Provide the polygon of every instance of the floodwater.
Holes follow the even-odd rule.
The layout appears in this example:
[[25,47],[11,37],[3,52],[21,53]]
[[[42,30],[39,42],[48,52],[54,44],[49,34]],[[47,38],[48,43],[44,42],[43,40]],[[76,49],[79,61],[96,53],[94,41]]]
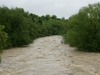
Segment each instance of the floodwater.
[[2,56],[2,61],[0,65],[0,75],[100,75],[100,53],[90,53],[86,52],[76,51],[75,48],[69,47],[69,45],[61,43],[62,37],[63,36],[49,36],[47,37],[39,38],[34,41],[33,43],[26,47],[15,48],[7,49],[9,50],[4,50]]

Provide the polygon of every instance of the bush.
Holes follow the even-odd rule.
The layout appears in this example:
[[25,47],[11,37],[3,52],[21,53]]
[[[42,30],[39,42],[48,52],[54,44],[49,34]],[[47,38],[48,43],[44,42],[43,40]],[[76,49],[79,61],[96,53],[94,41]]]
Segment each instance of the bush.
[[[4,48],[6,40],[7,40],[7,35],[3,30],[4,28],[5,27],[0,25],[0,53],[2,53],[2,49]],[[0,62],[1,60],[1,54],[0,56]]]
[[99,10],[100,6],[100,3],[95,3],[97,4],[90,4],[86,7],[81,8],[79,11],[79,13],[74,15],[70,17],[68,22],[69,26],[69,30],[66,35],[65,38],[66,41],[72,46],[74,46],[78,48],[78,50],[88,51],[93,52],[100,52],[100,8]]

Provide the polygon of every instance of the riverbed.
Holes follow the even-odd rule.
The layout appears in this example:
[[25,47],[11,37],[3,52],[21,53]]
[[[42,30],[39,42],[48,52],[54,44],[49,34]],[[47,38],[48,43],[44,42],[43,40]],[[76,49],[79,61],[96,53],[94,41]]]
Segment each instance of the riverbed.
[[5,50],[3,50],[3,53],[1,57],[2,57],[2,61],[0,65],[0,75],[100,75],[100,53],[92,53],[94,52],[88,53],[90,52],[85,52],[77,51],[76,48],[71,47],[67,44],[65,44],[61,43],[61,42],[63,38],[64,37],[56,35],[54,36],[50,36],[39,38],[33,41],[34,42],[26,47],[13,48]]

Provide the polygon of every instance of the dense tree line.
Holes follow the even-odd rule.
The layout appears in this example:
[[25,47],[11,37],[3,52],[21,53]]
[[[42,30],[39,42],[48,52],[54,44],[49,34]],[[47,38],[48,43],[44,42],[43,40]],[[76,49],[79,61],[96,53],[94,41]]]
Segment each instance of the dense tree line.
[[65,36],[67,42],[72,46],[74,46],[78,48],[78,50],[80,50],[92,52],[100,52],[100,3],[96,3],[94,4],[89,4],[88,6],[81,8],[77,14],[73,15],[69,18],[68,25],[69,30],[68,31],[66,35]]
[[71,45],[69,46],[74,46],[78,48],[78,50],[89,51],[100,52],[100,17],[100,3],[96,3],[94,4],[90,4],[86,7],[81,8],[77,14],[72,15],[69,19],[61,18],[57,18],[57,16],[56,15],[52,15],[46,14],[48,15],[39,16],[35,14],[27,12],[22,8],[9,8],[5,6],[1,6],[0,9],[0,53],[3,48],[17,47],[27,45],[33,41],[35,39],[39,37],[41,37],[53,35],[63,35],[65,37],[65,41]]
[[[39,16],[35,14],[24,11],[24,9],[22,8],[11,8],[11,9],[5,6],[1,6],[0,9],[0,26],[1,24],[0,28],[0,49],[2,48],[6,48],[17,47],[27,45],[33,41],[35,39],[39,37],[41,37],[53,35],[59,35],[63,33],[64,31],[65,29],[66,31],[67,20],[58,18],[57,19],[56,15],[54,15],[50,16],[49,14],[41,16]],[[2,42],[4,41],[5,42],[4,46],[5,45],[4,47]],[[5,35],[1,34],[2,33],[6,34]],[[1,36],[2,36],[4,37],[1,38]],[[4,40],[1,39],[3,38]],[[2,30],[3,28],[3,32]]]
[[[1,53],[3,48],[5,47],[5,43],[7,39],[7,32],[6,34],[3,30],[4,28],[5,27],[0,25],[0,53]],[[0,56],[0,60],[1,62],[1,58]]]

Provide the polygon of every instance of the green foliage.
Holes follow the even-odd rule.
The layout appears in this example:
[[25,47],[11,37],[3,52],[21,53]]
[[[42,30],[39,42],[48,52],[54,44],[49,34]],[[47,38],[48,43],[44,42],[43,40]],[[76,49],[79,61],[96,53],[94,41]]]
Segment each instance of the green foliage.
[[56,15],[52,15],[52,17],[51,18],[56,20],[57,18],[57,16]]
[[[5,46],[5,43],[7,39],[7,35],[3,30],[4,28],[5,27],[0,25],[0,55],[2,51],[2,50]],[[0,62],[1,60],[1,54],[0,56]]]
[[7,34],[8,34],[8,38],[6,44],[6,46],[7,48],[12,47],[26,45],[28,45],[32,40],[29,35],[29,29],[30,25],[27,25],[31,23],[28,23],[33,21],[31,20],[30,19],[28,12],[25,12],[24,9],[20,8],[12,8],[10,9],[4,6],[5,7],[1,7],[0,10],[1,19],[0,20],[0,24],[4,25],[6,28],[4,29]]
[[63,16],[61,19],[56,16],[57,15],[52,15],[52,16],[48,14],[47,15],[39,16],[35,14],[24,11],[24,9],[22,8],[13,8],[9,9],[8,7],[4,6],[0,7],[0,53],[3,48],[8,48],[13,47],[26,45],[30,44],[33,40],[39,37],[41,37],[53,35],[63,35],[65,37],[65,41],[69,43],[71,46],[75,46],[76,47],[80,50],[87,51],[100,52],[100,18],[100,3],[96,3],[94,4],[90,4],[86,7],[81,8],[77,14],[73,15],[68,19],[66,20]]
[[[66,32],[67,21],[64,19],[57,18],[56,15],[53,15],[51,16],[48,14],[44,16],[39,17],[38,15],[32,13],[26,12],[25,12],[23,8],[13,8],[9,9],[9,8],[5,6],[1,6],[3,7],[0,7],[0,25],[4,25],[5,26],[1,26],[1,33],[2,33],[5,35],[0,35],[1,38],[1,36],[2,36],[4,40],[3,41],[0,37],[0,45],[0,49],[4,48],[17,47],[30,44],[33,40],[39,37],[41,37],[53,35],[61,35],[65,33],[63,32]],[[3,27],[5,27],[4,32],[2,32]],[[6,37],[8,34],[7,40]],[[6,36],[6,32],[7,34]]]
[[7,39],[7,32],[6,34],[3,30],[4,28],[5,27],[0,25],[0,50],[4,48],[5,47],[5,43]]
[[39,37],[41,37],[53,35],[58,35],[64,33],[64,29],[66,28],[66,21],[65,19],[61,19],[57,20],[59,19],[55,16],[57,15],[53,15],[51,16],[48,14],[44,16],[39,17],[38,15],[31,13],[25,12],[23,8],[13,8],[9,9],[9,8],[5,6],[1,6],[3,7],[0,7],[0,24],[5,26],[5,27],[4,31],[8,34],[8,38],[6,42],[6,48],[14,47],[19,46],[27,45],[33,41],[35,39]]
[[81,8],[78,14],[76,14],[70,17],[68,22],[68,26],[69,30],[66,35],[65,38],[68,43],[72,46],[74,46],[78,48],[79,50],[88,51],[99,52],[100,50],[100,8],[99,10],[100,6],[100,3],[95,3],[97,4],[90,4],[86,7]]
[[[36,15],[31,13],[30,15],[33,21],[34,22],[36,22],[33,24],[35,25],[31,27],[34,32],[36,33],[32,36],[36,37],[34,38],[47,36],[54,35],[60,35],[65,34],[63,33],[67,31],[65,30],[67,25],[66,23],[68,22],[64,19],[59,19],[59,21],[55,15],[52,15],[51,18],[49,14],[48,14],[45,16],[40,16],[42,17],[34,16]],[[34,20],[35,18],[35,21]],[[34,29],[35,30],[33,30],[33,29]]]

